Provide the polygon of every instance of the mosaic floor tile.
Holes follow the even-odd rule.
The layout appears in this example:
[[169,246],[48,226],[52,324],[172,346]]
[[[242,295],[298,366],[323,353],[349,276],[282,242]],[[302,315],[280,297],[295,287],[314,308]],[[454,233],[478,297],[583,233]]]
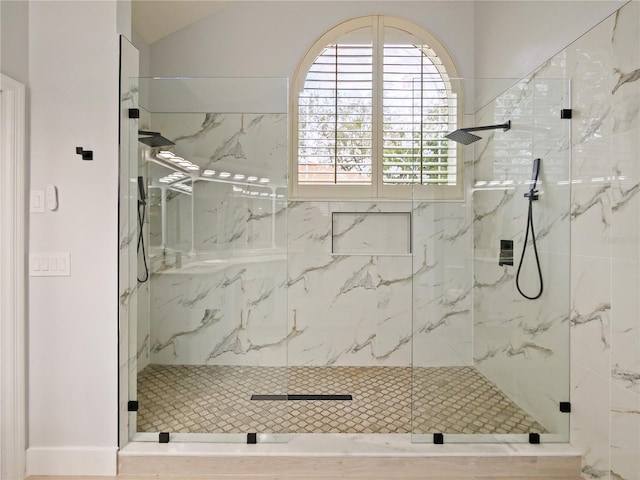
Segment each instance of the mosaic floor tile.
[[[510,400],[473,367],[412,368],[408,367],[288,367],[202,366],[179,366],[149,365],[138,375],[138,398],[140,407],[137,416],[138,432],[205,433],[410,433],[412,429],[416,433],[544,433],[545,429]],[[351,394],[354,400],[305,400],[301,401],[251,400],[252,395],[281,395],[286,394]]]

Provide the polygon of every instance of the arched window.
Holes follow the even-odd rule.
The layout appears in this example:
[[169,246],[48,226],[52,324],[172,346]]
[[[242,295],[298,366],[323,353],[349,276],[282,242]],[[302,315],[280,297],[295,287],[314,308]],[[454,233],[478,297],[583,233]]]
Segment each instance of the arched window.
[[293,85],[294,106],[292,114],[293,128],[292,197],[304,198],[413,198],[441,200],[462,198],[461,164],[455,144],[443,136],[456,129],[459,110],[456,67],[443,46],[429,33],[408,21],[386,16],[369,16],[350,20],[335,27],[320,38],[300,63]]

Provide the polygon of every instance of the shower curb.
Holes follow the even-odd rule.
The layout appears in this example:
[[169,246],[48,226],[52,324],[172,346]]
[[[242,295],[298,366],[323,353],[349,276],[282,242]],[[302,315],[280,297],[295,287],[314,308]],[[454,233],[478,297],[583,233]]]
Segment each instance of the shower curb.
[[529,479],[543,478],[559,480],[580,479],[581,457],[577,454],[558,455],[462,454],[429,454],[424,456],[382,455],[276,455],[272,454],[230,455],[190,455],[183,452],[177,454],[168,452],[164,454],[120,454],[118,461],[119,478],[133,479],[148,477],[169,476],[204,476],[208,479],[242,480],[259,477],[264,479],[303,478],[307,480],[337,478],[355,478],[362,480],[425,478],[434,480],[439,478],[454,479],[492,478]]

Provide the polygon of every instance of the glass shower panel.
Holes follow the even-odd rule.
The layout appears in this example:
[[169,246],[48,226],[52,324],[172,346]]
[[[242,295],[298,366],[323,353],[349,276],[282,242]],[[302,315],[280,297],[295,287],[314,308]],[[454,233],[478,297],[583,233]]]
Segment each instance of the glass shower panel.
[[[139,350],[139,344],[146,344],[147,340],[138,333],[138,302],[143,301],[144,291],[137,281],[140,253],[137,243],[141,234],[139,211],[137,178],[140,165],[139,149],[137,139],[137,122],[128,122],[128,143],[128,152],[120,160],[119,188],[120,192],[119,211],[119,248],[121,253],[119,265],[119,279],[120,331],[127,330],[128,344],[124,352],[121,345],[121,356],[126,352],[127,393],[125,400],[121,396],[120,407],[122,413],[126,406],[127,434],[121,433],[120,442],[123,445],[125,438],[130,441],[135,431],[136,415],[132,407],[137,399],[137,371],[146,361],[146,348]],[[137,78],[131,78],[128,84],[127,92],[123,97],[123,108],[134,109],[139,105]],[[121,413],[120,418],[124,421],[125,416]]]
[[[131,383],[138,405],[131,439],[157,441],[167,432],[171,441],[205,441],[248,442],[255,436],[256,442],[279,441],[287,430],[286,402],[278,400],[256,400],[256,396],[287,394],[287,277],[286,254],[287,162],[287,79],[202,79],[134,79],[139,84],[140,114],[131,127],[137,148],[135,175],[143,178],[145,202],[139,204],[144,216],[142,241],[146,255],[138,255],[138,313],[131,317],[132,347],[140,358]],[[134,202],[143,194],[135,192]],[[131,184],[138,184],[132,173]]]
[[[475,105],[465,105],[465,110],[475,112],[460,119],[459,128],[500,124],[511,119],[511,128],[473,132],[482,138],[469,146],[457,145],[464,160],[465,201],[431,204],[413,201],[414,238],[413,317],[413,359],[412,428],[414,442],[568,442],[570,414],[566,412],[569,400],[569,369],[570,173],[571,155],[570,122],[562,111],[570,108],[569,81],[550,78],[528,78],[520,81],[498,80],[464,80],[465,99],[476,99]],[[540,159],[539,178],[531,195],[534,160]],[[517,288],[529,297],[538,297],[540,286],[538,262],[544,287],[538,299],[526,299]],[[530,198],[535,247],[531,230],[527,233]]]
[[149,177],[147,192],[147,201],[149,221],[149,245],[178,252],[191,252],[193,245],[193,228],[192,197],[191,186],[194,180],[190,177],[184,177],[184,180],[178,183],[168,183],[167,178],[177,172],[168,167],[150,162],[146,167]]

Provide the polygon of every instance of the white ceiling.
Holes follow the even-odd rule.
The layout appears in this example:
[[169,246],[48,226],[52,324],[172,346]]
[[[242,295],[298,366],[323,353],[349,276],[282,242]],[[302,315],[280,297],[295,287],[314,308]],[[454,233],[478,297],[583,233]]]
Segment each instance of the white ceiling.
[[226,3],[225,1],[203,0],[132,0],[132,26],[144,39],[147,43],[151,44],[159,39],[185,27],[217,11]]

